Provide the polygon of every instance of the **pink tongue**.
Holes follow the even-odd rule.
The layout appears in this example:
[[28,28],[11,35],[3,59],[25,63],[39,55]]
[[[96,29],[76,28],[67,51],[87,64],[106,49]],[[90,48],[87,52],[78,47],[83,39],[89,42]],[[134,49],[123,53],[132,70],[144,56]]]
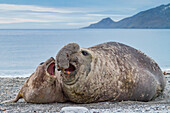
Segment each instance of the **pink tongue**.
[[55,69],[55,64],[53,63],[51,64],[50,64],[47,70],[50,75],[54,75]]

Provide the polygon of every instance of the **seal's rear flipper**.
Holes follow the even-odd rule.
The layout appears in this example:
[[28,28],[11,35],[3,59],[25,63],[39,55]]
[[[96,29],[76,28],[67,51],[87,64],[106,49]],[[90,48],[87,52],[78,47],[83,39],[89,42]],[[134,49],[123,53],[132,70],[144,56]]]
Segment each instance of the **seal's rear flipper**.
[[0,103],[2,104],[9,103],[13,103],[18,102],[14,99],[10,99],[12,100],[7,100]]
[[17,102],[20,98],[23,98],[20,92],[19,90],[19,92],[15,98],[13,99],[4,101],[0,103],[1,104],[9,103],[13,103]]

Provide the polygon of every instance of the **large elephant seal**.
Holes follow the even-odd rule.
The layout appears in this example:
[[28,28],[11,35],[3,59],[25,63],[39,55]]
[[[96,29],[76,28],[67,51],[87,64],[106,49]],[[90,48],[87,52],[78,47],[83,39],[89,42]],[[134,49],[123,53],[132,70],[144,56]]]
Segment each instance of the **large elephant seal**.
[[58,53],[56,57],[56,61],[58,70],[61,70],[61,74],[63,79],[63,91],[67,98],[69,100],[76,103],[87,103],[105,101],[120,101],[124,100],[124,101],[128,100],[141,101],[149,101],[161,94],[164,89],[165,85],[165,79],[161,70],[157,63],[147,56],[141,52],[133,48],[123,44],[115,42],[108,42],[88,48],[89,49],[80,48],[78,44],[74,43],[71,43],[63,47]]
[[42,63],[38,66],[36,70],[28,79],[24,84],[15,98],[11,100],[8,100],[1,103],[5,103],[16,102],[21,98],[25,98],[23,99],[27,102],[34,103],[46,103],[59,102],[63,102],[65,101],[64,96],[62,92],[61,85],[60,72],[56,71],[55,70],[55,62],[54,58],[51,57],[51,58],[46,61],[47,62]]

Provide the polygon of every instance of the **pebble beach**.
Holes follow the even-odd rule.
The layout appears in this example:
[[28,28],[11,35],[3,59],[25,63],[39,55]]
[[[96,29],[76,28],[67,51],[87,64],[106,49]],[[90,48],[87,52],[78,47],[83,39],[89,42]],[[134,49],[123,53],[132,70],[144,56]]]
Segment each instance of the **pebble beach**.
[[[0,104],[0,112],[7,113],[27,113],[31,112],[38,113],[47,113],[60,112],[60,110],[64,107],[86,107],[90,112],[91,113],[108,113],[119,112],[123,113],[132,112],[151,112],[162,113],[166,113],[170,112],[170,75],[165,75],[167,82],[166,87],[162,95],[157,98],[156,99],[149,102],[126,101],[118,102],[105,102],[86,104],[82,104],[68,103],[70,102],[64,103],[60,103],[40,104],[34,104],[25,102],[24,99],[20,99],[17,103],[14,103]],[[14,98],[16,98],[15,97],[20,89],[21,88],[28,77],[26,78],[21,78],[17,77],[13,78],[7,77],[0,77],[0,102]]]

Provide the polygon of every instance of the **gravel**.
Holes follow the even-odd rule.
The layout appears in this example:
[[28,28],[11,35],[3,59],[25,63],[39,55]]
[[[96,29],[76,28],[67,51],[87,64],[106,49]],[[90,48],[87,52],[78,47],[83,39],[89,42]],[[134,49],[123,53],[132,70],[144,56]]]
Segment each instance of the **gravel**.
[[[148,102],[127,101],[117,102],[101,102],[97,103],[85,104],[65,103],[60,103],[40,104],[34,104],[25,102],[24,99],[20,99],[17,103],[14,103],[0,104],[0,112],[7,113],[42,113],[46,112],[47,113],[60,112],[60,110],[64,107],[84,107],[88,109],[90,113],[123,113],[132,112],[130,113],[136,112],[140,113],[145,112],[167,113],[170,112],[170,75],[165,75],[167,82],[165,90],[162,95],[155,99],[155,100]],[[0,102],[14,98],[20,89],[23,85],[27,78],[18,78],[20,77],[12,78],[5,78],[0,77]]]

